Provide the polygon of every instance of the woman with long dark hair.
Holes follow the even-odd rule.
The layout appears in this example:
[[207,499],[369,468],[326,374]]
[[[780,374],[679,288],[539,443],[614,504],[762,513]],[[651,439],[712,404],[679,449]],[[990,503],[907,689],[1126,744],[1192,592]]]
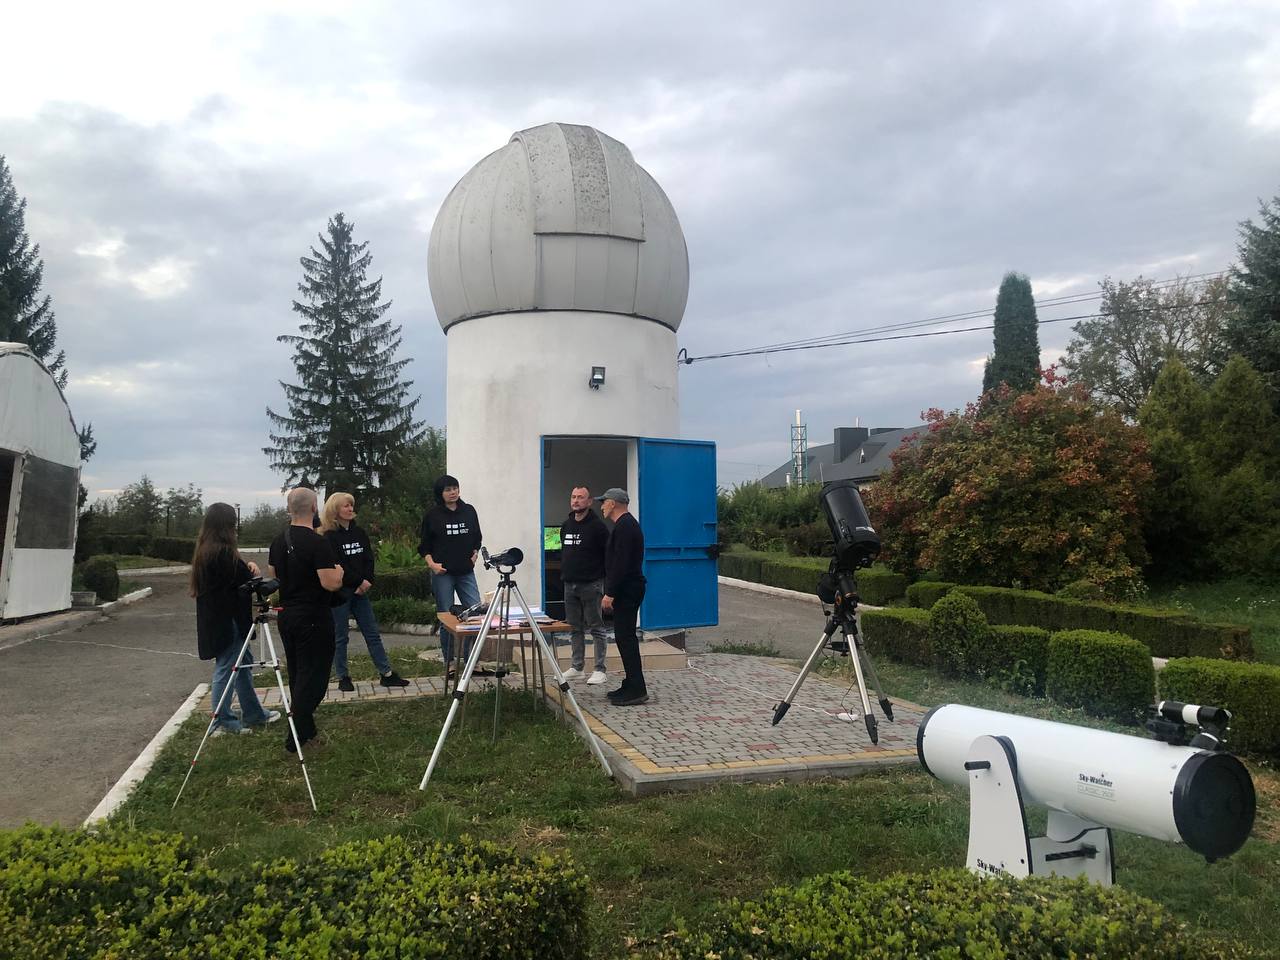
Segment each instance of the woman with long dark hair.
[[[279,711],[264,711],[253,685],[252,671],[246,666],[252,662],[252,651],[247,652],[242,668],[237,669],[237,656],[253,622],[249,594],[239,592],[239,586],[259,574],[257,565],[242,559],[237,548],[237,517],[234,507],[225,503],[214,503],[206,510],[193,556],[190,577],[190,594],[196,598],[198,652],[201,660],[215,660],[211,689],[212,705],[216,708],[221,700],[213,735],[252,732],[252,728],[280,719]],[[240,702],[241,716],[237,717],[231,708],[231,693],[223,699],[223,694],[234,675],[234,693]]]

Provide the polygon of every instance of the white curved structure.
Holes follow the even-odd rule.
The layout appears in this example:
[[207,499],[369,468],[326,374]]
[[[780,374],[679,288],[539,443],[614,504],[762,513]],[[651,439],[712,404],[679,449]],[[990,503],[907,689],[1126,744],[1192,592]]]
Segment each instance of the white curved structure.
[[77,517],[80,452],[78,433],[68,405],[52,375],[24,344],[0,342],[0,604],[0,620],[22,617],[69,608]]
[[[566,514],[571,486],[586,482],[596,493],[610,486],[625,486],[633,495],[632,510],[644,521],[636,438],[674,438],[679,431],[676,333],[687,301],[689,270],[685,240],[673,207],[654,179],[635,162],[626,146],[590,127],[551,123],[516,133],[505,146],[481,160],[448,194],[431,231],[428,265],[432,299],[447,340],[447,419],[449,471],[460,479],[463,497],[476,506],[490,550],[518,546],[533,560],[540,556],[544,526],[559,525]],[[518,580],[533,605],[542,601],[542,564],[526,561]],[[605,367],[604,384],[591,388],[592,367]]]

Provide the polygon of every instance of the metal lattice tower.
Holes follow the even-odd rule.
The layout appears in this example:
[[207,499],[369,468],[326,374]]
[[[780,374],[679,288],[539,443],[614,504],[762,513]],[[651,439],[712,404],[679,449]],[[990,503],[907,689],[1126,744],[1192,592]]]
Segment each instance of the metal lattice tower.
[[791,427],[791,454],[793,483],[803,485],[809,483],[807,456],[807,425],[802,422],[800,409],[795,411],[795,423]]

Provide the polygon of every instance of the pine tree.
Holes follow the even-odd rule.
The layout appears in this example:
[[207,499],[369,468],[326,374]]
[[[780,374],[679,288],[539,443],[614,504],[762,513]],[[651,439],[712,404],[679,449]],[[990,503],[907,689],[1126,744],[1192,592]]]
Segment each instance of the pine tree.
[[1035,388],[1040,378],[1040,358],[1036,310],[1030,280],[1024,275],[1010,272],[1003,278],[998,294],[994,317],[993,343],[993,355],[988,359],[984,373],[983,393],[1004,383],[1008,384],[1016,393],[1023,393]]
[[1230,349],[1243,355],[1262,376],[1270,389],[1273,408],[1280,413],[1280,195],[1260,206],[1260,223],[1245,221],[1240,224],[1240,238],[1237,250],[1240,262],[1231,271],[1230,295],[1235,308],[1227,323],[1227,338]]
[[271,446],[264,448],[274,468],[286,475],[286,485],[313,485],[331,493],[337,490],[374,495],[391,452],[419,440],[423,424],[412,419],[418,400],[405,401],[412,381],[400,382],[399,373],[410,359],[393,359],[401,341],[401,327],[383,318],[391,303],[380,303],[381,279],[366,281],[371,258],[366,243],[352,241],[353,226],[340,212],[328,221],[327,231],[309,257],[302,257],[301,301],[293,301],[292,309],[302,317],[299,335],[281,335],[277,340],[293,345],[297,384],[282,383],[288,410],[286,415],[267,410],[271,422],[280,432],[270,434]]
[[49,295],[40,296],[43,271],[38,245],[32,246],[25,228],[25,200],[18,197],[4,156],[0,154],[0,341],[24,343],[46,365],[61,387],[66,387],[65,353],[60,350],[55,354],[57,328]]

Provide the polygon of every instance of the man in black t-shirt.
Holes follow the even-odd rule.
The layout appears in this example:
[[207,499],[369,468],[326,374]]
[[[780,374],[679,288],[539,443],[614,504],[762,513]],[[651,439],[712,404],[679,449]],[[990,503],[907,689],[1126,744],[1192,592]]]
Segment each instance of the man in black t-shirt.
[[[333,618],[330,612],[330,596],[341,588],[343,571],[332,545],[312,529],[318,500],[314,490],[300,487],[290,490],[286,501],[291,523],[271,544],[269,552],[269,576],[279,579],[282,610],[279,619],[280,632],[287,659],[292,710],[299,742],[305,744],[317,735],[314,712],[326,693],[335,647]],[[290,733],[285,744],[287,751],[297,752]]]

